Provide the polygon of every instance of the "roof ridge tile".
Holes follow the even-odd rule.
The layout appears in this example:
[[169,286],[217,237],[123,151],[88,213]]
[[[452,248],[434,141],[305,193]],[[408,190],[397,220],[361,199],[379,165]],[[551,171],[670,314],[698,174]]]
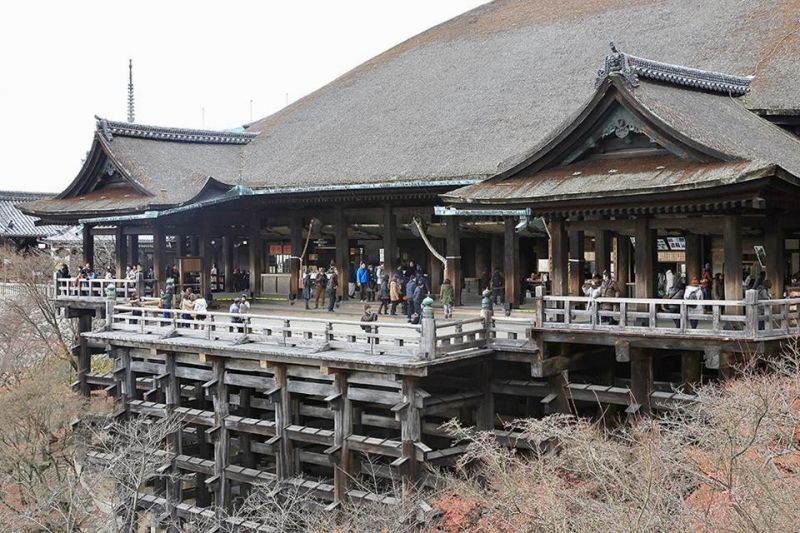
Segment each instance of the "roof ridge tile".
[[255,132],[236,132],[198,129],[167,127],[112,121],[96,116],[97,124],[97,129],[108,141],[112,140],[114,135],[125,137],[132,137],[145,138],[157,140],[213,144],[246,144],[259,133]]

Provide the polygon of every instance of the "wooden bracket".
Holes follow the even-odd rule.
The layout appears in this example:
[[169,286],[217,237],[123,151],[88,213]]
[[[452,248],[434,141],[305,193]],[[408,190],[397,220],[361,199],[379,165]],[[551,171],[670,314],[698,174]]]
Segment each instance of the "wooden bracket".
[[220,431],[221,427],[220,425],[216,425],[214,426],[206,429],[205,432],[208,437],[215,440],[217,439]]

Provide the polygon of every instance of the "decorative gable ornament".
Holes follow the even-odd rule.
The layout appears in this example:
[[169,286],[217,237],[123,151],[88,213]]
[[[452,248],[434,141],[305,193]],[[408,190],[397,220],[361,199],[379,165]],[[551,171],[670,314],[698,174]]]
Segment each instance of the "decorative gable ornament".
[[633,87],[637,87],[639,83],[639,76],[653,80],[676,84],[703,90],[738,96],[746,94],[749,90],[753,76],[739,76],[670,64],[639,57],[620,52],[612,41],[610,45],[612,53],[606,56],[603,69],[598,70],[595,86],[598,87],[610,74],[618,74]]

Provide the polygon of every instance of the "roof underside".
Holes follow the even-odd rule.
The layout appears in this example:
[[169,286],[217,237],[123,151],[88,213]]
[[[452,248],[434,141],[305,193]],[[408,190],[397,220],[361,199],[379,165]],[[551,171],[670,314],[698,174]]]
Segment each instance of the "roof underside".
[[[126,137],[122,124],[111,141],[103,140],[124,172],[153,196],[138,207],[184,204],[196,196],[211,176],[222,183],[278,192],[377,184],[423,186],[430,182],[481,180],[507,171],[548,138],[568,117],[576,115],[592,96],[596,74],[612,39],[626,52],[664,62],[754,78],[747,95],[739,99],[746,108],[779,113],[800,111],[800,91],[795,90],[800,74],[800,25],[797,20],[800,0],[764,0],[759,2],[674,0],[513,0],[489,3],[431,29],[382,54],[276,114],[248,125],[248,139],[192,142],[184,130],[168,130],[163,138],[154,130]],[[706,95],[698,92],[683,101],[672,93],[646,90],[641,97],[668,115],[678,108],[676,122],[686,115],[682,107],[696,109]],[[719,108],[757,128],[758,117],[746,118],[740,103],[735,111]],[[70,211],[73,204],[50,203],[49,212]],[[731,139],[737,152],[760,151],[759,147],[739,146],[740,139]],[[213,136],[208,132],[199,132],[206,141]],[[718,135],[710,143],[726,140]]]

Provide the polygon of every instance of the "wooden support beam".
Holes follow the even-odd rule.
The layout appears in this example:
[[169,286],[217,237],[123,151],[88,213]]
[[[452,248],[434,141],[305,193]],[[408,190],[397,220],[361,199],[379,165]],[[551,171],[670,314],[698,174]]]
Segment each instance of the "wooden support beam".
[[347,439],[353,433],[353,415],[352,404],[348,396],[348,381],[346,372],[335,372],[334,377],[334,398],[329,401],[329,405],[334,414],[334,441],[333,446],[338,449],[333,458],[334,464],[334,502],[341,502],[345,499],[348,487],[349,481],[353,474],[352,469],[352,456]]
[[261,251],[263,247],[260,233],[261,225],[261,221],[259,213],[252,213],[249,223],[248,245],[249,259],[249,290],[254,295],[259,295],[261,274],[263,270],[262,263],[262,256]]
[[125,278],[127,272],[126,269],[128,262],[128,249],[126,236],[123,231],[123,227],[121,225],[117,225],[115,232],[115,267],[117,280]]
[[[164,375],[165,399],[168,414],[172,414],[180,404],[180,385],[176,373],[176,361],[175,354],[170,352],[165,355]],[[171,467],[172,475],[166,478],[166,495],[168,512],[173,520],[177,518],[176,507],[182,500],[182,485],[180,478],[176,478],[177,472],[173,463]],[[166,436],[166,452],[172,456],[182,455],[182,429]]]
[[569,295],[583,295],[582,289],[585,279],[585,235],[583,231],[569,231],[569,268],[568,266],[569,277],[568,287]]
[[88,313],[81,313],[78,319],[78,329],[77,336],[79,343],[78,366],[78,371],[79,391],[82,396],[87,397],[90,395],[90,387],[88,381],[88,377],[91,372],[91,354],[88,339],[80,334],[91,331],[92,327],[92,315]]
[[454,305],[461,305],[462,281],[461,252],[461,235],[458,217],[446,217],[446,247],[447,275],[453,285],[454,297]]
[[551,270],[550,274],[552,294],[562,296],[568,294],[568,279],[569,257],[568,237],[563,220],[553,220],[550,222],[551,252]]
[[631,264],[632,254],[630,237],[619,233],[616,237],[616,250],[615,271],[616,281],[622,297],[630,296],[628,293],[628,285],[631,280],[630,274],[631,270]]
[[[725,215],[723,219],[724,272],[725,296],[726,300],[741,300],[744,296],[743,292],[742,263],[742,229],[740,216],[734,215]],[[729,314],[739,314],[743,311],[737,307],[725,310]]]
[[697,351],[684,351],[681,355],[681,380],[685,393],[693,394],[696,387],[701,384],[702,376],[703,352]]
[[286,365],[276,365],[274,369],[274,377],[277,388],[275,414],[276,441],[279,445],[276,460],[277,468],[280,479],[289,479],[295,475],[295,463],[292,443],[286,428],[292,424],[291,397],[288,386],[288,377]]
[[494,376],[493,372],[494,366],[494,361],[488,360],[479,362],[476,367],[480,393],[483,395],[476,411],[476,425],[478,430],[486,431],[494,429],[495,421],[495,408],[493,382]]
[[[251,433],[247,431],[241,431],[239,434],[239,455],[238,460],[241,465],[247,468],[254,468],[256,465],[255,457],[252,451],[251,442]],[[253,410],[251,406],[252,389],[243,386],[239,391],[239,406],[238,413],[243,417],[253,417]],[[230,427],[226,418],[226,425]]]
[[200,235],[197,240],[198,254],[202,260],[201,262],[203,270],[201,277],[201,295],[205,296],[210,290],[210,272],[213,262],[210,229],[210,221],[205,217],[201,223]]
[[785,248],[785,231],[782,225],[777,225],[770,229],[766,229],[764,235],[764,244],[766,256],[766,279],[772,283],[772,287],[770,290],[772,297],[778,299],[783,298],[786,273]]
[[653,298],[655,295],[657,250],[656,231],[650,228],[650,220],[646,218],[640,218],[635,221],[635,289],[637,298]]
[[83,262],[85,264],[87,263],[94,266],[94,237],[92,233],[92,226],[88,224],[84,224],[82,227],[82,240]]
[[687,233],[685,236],[686,247],[685,245],[686,269],[687,284],[695,276],[701,279],[703,272],[702,236],[694,233]]
[[185,234],[180,233],[175,235],[176,241],[176,252],[178,257],[184,257],[188,255],[187,238]]
[[349,264],[350,258],[347,220],[343,208],[337,204],[334,213],[335,249],[335,258],[338,280],[337,296],[340,296],[343,301],[348,299]]
[[520,272],[519,251],[519,236],[515,229],[517,221],[514,217],[506,217],[504,220],[504,261],[505,283],[505,301],[515,307],[519,307],[521,293],[520,286],[522,277]]
[[158,282],[157,286],[158,290],[163,290],[166,277],[166,236],[162,226],[155,222],[152,229],[153,245],[153,268],[155,278]]
[[631,361],[630,365],[632,402],[639,406],[639,412],[645,413],[649,413],[651,408],[650,400],[650,396],[653,390],[653,359],[650,351],[642,348],[631,348]]
[[[292,256],[298,257],[302,254],[304,242],[303,237],[303,222],[299,213],[294,212],[290,221],[290,243],[292,252]],[[298,297],[301,274],[300,269],[301,263],[300,259],[291,258],[289,263],[290,283],[290,297],[294,298]]]
[[[203,507],[208,507],[211,503],[211,496],[206,483],[206,474],[198,473],[195,477],[195,495],[196,505]],[[211,449],[209,445],[207,436],[204,430],[200,430],[195,432],[197,443],[197,455],[202,459],[209,459],[211,456]],[[195,387],[194,397],[195,395],[194,404],[195,408],[199,410],[206,410],[206,397],[205,390],[199,383]]]
[[597,230],[595,234],[595,272],[601,275],[605,271],[611,272],[611,232],[607,230]]
[[[223,263],[224,285],[225,292],[233,292],[233,282],[234,260],[233,254],[234,246],[234,236],[224,235],[222,238],[222,253]],[[210,272],[211,265],[208,265],[207,270]]]
[[130,234],[127,235],[128,245],[128,260],[132,266],[136,266],[139,262],[139,235]]
[[404,402],[408,402],[406,408],[398,414],[401,424],[402,457],[407,459],[407,465],[406,476],[410,482],[415,483],[419,474],[419,470],[417,460],[416,445],[420,442],[421,436],[421,413],[416,400],[417,394],[417,377],[405,376],[403,380],[402,397]]
[[226,468],[229,464],[230,442],[230,432],[225,426],[224,420],[229,414],[228,389],[224,382],[225,358],[215,358],[212,363],[215,385],[212,397],[214,409],[216,427],[214,445],[214,475],[218,478],[219,485],[216,491],[216,505],[224,509],[229,509],[231,504],[231,488],[227,476]]
[[393,275],[394,269],[398,266],[396,262],[398,258],[397,247],[397,225],[395,212],[393,207],[387,204],[383,208],[383,238],[384,260],[384,272],[390,275],[390,280]]

